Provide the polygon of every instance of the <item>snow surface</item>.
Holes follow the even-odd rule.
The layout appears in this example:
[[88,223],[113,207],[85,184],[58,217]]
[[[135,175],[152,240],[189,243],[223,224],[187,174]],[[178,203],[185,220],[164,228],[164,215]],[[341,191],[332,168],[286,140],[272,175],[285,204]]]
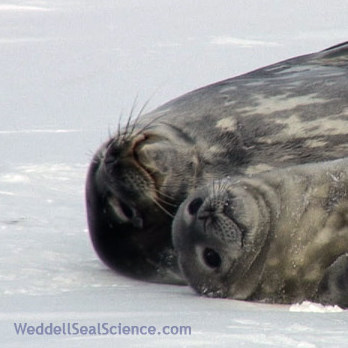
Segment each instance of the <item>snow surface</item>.
[[[305,303],[291,306],[269,305],[199,297],[188,287],[151,284],[124,278],[107,269],[97,258],[89,241],[84,208],[84,182],[88,164],[94,151],[116,127],[120,117],[125,117],[137,98],[139,108],[150,99],[150,109],[189,90],[294,56],[322,49],[346,40],[348,36],[347,16],[348,4],[345,0],[316,1],[216,0],[197,1],[157,0],[98,1],[92,0],[18,1],[0,0],[0,224],[0,347],[78,347],[130,346],[139,347],[229,347],[344,347],[348,345],[348,311]],[[14,322],[34,325],[69,322],[90,326],[106,322],[116,325],[154,325],[159,328],[168,325],[189,325],[192,329],[192,335],[153,336],[15,335]]]

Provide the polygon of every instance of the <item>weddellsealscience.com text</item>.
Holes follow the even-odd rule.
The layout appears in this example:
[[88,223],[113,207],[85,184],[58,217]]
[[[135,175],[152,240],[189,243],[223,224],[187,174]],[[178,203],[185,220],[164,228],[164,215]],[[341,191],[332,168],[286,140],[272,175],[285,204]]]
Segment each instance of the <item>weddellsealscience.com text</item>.
[[78,322],[64,322],[57,324],[51,322],[46,324],[42,322],[38,325],[32,325],[26,322],[17,322],[13,323],[16,335],[25,335],[50,336],[54,335],[58,336],[75,335],[111,335],[115,336],[128,335],[150,336],[157,335],[191,335],[191,326],[174,326],[166,325],[159,328],[152,325],[149,326],[145,325],[134,325],[130,326],[119,323],[117,325],[106,322],[99,322],[92,325],[82,325]]

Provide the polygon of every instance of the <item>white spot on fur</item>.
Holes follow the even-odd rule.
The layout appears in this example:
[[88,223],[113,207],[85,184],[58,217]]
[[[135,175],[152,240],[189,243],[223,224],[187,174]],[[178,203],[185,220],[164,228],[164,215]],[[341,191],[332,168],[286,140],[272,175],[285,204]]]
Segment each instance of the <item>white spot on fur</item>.
[[273,167],[266,164],[260,164],[253,166],[249,166],[246,172],[247,175],[249,175],[262,172],[268,171],[273,169]]
[[[261,114],[270,114],[281,111],[289,110],[306,105],[317,104],[322,104],[327,102],[327,100],[321,98],[317,98],[315,94],[311,94],[303,96],[291,97],[287,94],[283,94],[285,95],[280,95],[271,97],[267,97],[262,95],[256,96],[256,105],[251,107],[246,107],[240,110],[247,115],[251,115],[256,113]],[[285,123],[288,120],[284,120]]]
[[228,92],[237,90],[237,86],[233,86],[234,85],[230,86],[227,86],[226,88],[226,86],[220,89],[220,93]]
[[296,156],[292,155],[284,155],[286,156],[281,156],[283,157],[279,158],[279,161],[286,161],[296,158]]
[[266,83],[262,80],[259,80],[255,81],[246,83],[246,86],[251,87],[263,86]]
[[225,130],[232,131],[236,131],[237,129],[237,122],[235,119],[229,118],[225,118],[220,120],[216,123],[216,127]]
[[331,177],[334,182],[339,182],[340,180],[339,176],[334,176],[334,174],[328,173],[330,177]]
[[305,141],[304,145],[307,147],[313,148],[322,147],[328,144],[327,143],[327,142],[323,140],[317,139],[309,139]]
[[209,152],[214,153],[221,153],[222,149],[223,148],[216,145],[213,145],[213,146],[209,148]]
[[[298,115],[294,114],[293,116],[283,119],[278,119],[274,120],[274,124],[279,124],[285,126],[278,134],[271,137],[262,137],[257,140],[269,144],[283,140],[286,138],[295,139],[301,137],[306,137],[309,133],[313,137],[318,136],[322,136],[323,134],[330,135],[334,135],[347,134],[346,121],[339,118],[333,119],[316,119],[309,121],[303,122]],[[326,145],[318,140],[317,142],[313,142],[311,147],[320,146]]]
[[348,107],[345,107],[342,113],[337,116],[348,116]]

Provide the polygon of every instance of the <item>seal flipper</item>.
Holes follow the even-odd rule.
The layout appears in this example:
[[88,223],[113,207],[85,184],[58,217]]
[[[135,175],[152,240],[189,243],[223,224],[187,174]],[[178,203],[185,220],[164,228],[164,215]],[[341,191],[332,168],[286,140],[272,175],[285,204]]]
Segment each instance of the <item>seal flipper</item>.
[[331,264],[326,271],[324,276],[319,285],[318,290],[318,300],[320,303],[327,304],[338,305],[344,308],[348,308],[348,253],[347,253],[337,258],[335,262]]

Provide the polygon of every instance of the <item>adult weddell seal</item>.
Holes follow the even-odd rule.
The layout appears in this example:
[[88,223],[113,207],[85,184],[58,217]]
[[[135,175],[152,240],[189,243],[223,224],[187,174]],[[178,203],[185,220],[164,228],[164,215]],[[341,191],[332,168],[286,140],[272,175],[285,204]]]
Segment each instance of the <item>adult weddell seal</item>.
[[348,41],[320,52],[294,58],[230,79],[207,86],[184,95],[141,117],[132,118],[98,149],[90,165],[86,185],[87,216],[91,239],[98,256],[111,268],[125,275],[139,279],[163,283],[189,283],[199,293],[212,296],[282,303],[311,300],[348,306],[348,203],[347,199],[348,181],[347,163],[348,151]]

